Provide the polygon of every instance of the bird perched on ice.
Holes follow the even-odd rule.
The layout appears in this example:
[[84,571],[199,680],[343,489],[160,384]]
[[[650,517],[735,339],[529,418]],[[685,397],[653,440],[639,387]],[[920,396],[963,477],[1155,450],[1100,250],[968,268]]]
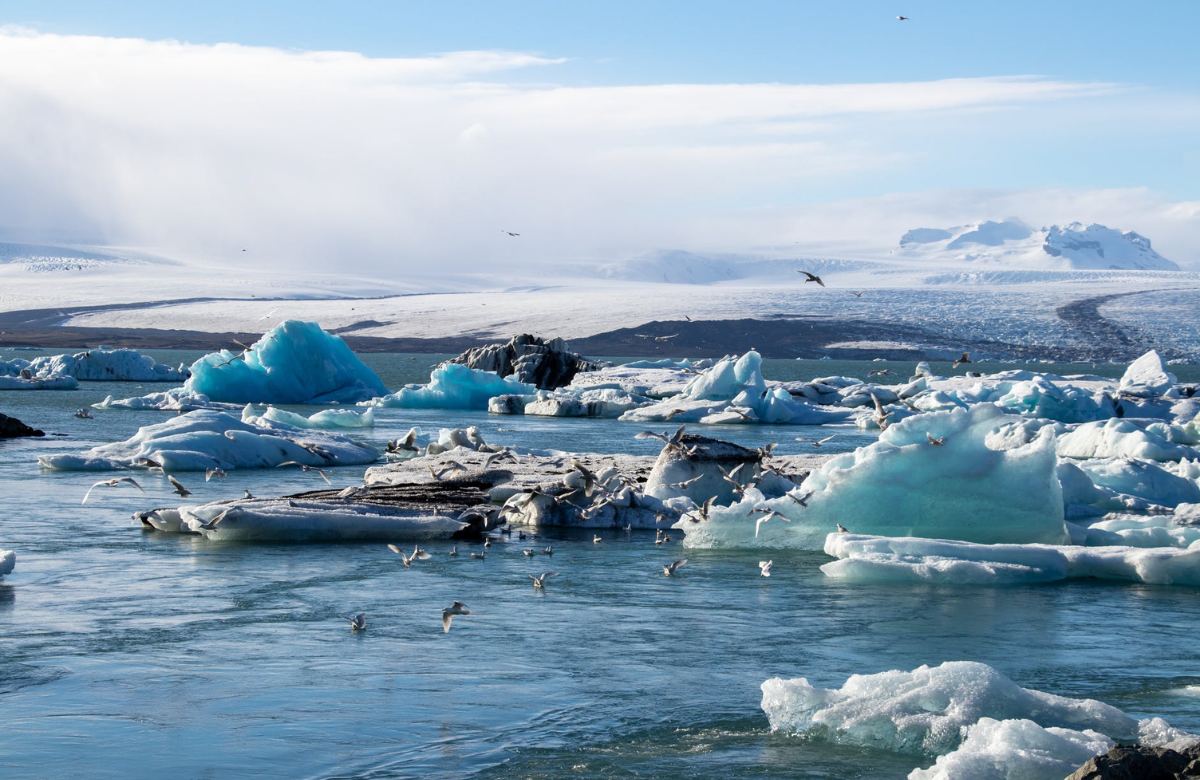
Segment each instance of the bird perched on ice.
[[470,615],[471,612],[462,602],[455,600],[451,606],[442,611],[442,623],[444,633],[449,633],[453,617],[459,615]]
[[545,572],[541,576],[527,575],[533,580],[534,588],[544,590],[545,584],[550,578],[557,575],[557,572]]
[[664,576],[670,577],[682,566],[687,563],[687,559],[680,559],[671,563],[663,565]]
[[818,276],[808,271],[797,270],[797,273],[803,274],[807,277],[804,281],[805,283],[812,282],[816,282],[820,287],[825,287],[823,280]]
[[122,477],[97,482],[92,485],[85,494],[81,504],[86,504],[92,490],[98,487],[117,487],[122,483],[128,483],[138,488],[141,492],[146,493],[139,483],[131,477]]
[[965,364],[969,364],[975,362],[970,359],[969,352],[964,352],[959,359],[955,360],[952,366],[953,369],[955,369],[960,365]]
[[76,417],[82,419],[94,419],[93,415],[88,409],[84,408],[80,408],[75,414]]
[[173,487],[175,492],[181,497],[187,497],[193,493],[184,486],[175,478],[171,475],[167,475],[167,479]]
[[365,613],[359,613],[352,617],[345,617],[341,618],[350,622],[352,632],[360,631],[366,629]]
[[843,534],[849,533],[848,529],[847,529],[839,523],[836,523],[836,528],[838,533]]
[[758,565],[760,569],[760,577],[770,577],[770,571],[773,564],[773,560],[766,561],[760,561]]

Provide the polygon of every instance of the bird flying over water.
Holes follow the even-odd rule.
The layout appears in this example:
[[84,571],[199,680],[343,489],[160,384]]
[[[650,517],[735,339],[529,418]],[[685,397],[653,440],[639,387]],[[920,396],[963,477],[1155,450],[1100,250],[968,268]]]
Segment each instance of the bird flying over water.
[[167,479],[173,487],[175,493],[182,497],[190,496],[192,492],[185,487],[175,478],[171,475],[167,475]]
[[962,364],[968,364],[974,362],[970,359],[969,352],[964,352],[960,358],[954,361],[952,368],[956,368]]
[[803,281],[806,283],[811,282],[815,282],[822,287],[826,286],[820,277],[810,272],[801,270],[797,270],[797,273],[803,273],[807,278]]
[[668,577],[675,573],[682,566],[687,563],[687,559],[680,559],[671,563],[663,565],[664,576]]
[[462,602],[455,600],[451,606],[443,610],[442,615],[443,632],[449,634],[453,617],[457,615],[470,615],[471,612]]
[[770,577],[770,571],[773,564],[773,560],[766,561],[761,561],[758,563],[760,570],[760,577]]
[[546,581],[559,573],[555,572],[545,572],[541,576],[527,575],[533,580],[534,588],[537,589],[544,589]]
[[130,477],[124,477],[100,481],[93,484],[85,494],[81,504],[86,504],[91,492],[97,487],[116,487],[123,483],[128,483],[136,487],[142,492],[146,492],[137,481]]

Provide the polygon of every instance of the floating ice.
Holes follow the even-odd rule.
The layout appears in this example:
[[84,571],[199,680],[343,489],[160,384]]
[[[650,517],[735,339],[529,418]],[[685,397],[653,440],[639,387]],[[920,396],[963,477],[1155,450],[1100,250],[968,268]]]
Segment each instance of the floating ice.
[[13,571],[15,567],[16,556],[15,552],[0,549],[0,579]]
[[[292,499],[250,499],[180,507],[176,510],[159,510],[167,524],[154,523],[159,530],[201,534],[211,540],[230,541],[419,541],[448,538],[467,527],[466,522],[433,511],[361,501],[314,500],[299,497]],[[224,516],[214,527],[202,528],[223,512]]]
[[1096,485],[1126,496],[1131,496],[1165,507],[1173,507],[1181,503],[1200,503],[1200,486],[1197,482],[1198,468],[1196,464],[1189,461],[1161,464],[1138,460],[1119,458],[1080,461],[1078,465]]
[[58,375],[72,376],[78,380],[85,381],[183,382],[190,374],[182,365],[177,368],[158,363],[151,357],[130,349],[113,349],[101,347],[70,355],[40,356],[29,363],[28,367],[35,376],[46,378]]
[[1161,358],[1155,350],[1151,350],[1134,361],[1128,368],[1120,381],[1121,392],[1137,395],[1162,395],[1177,381],[1176,377],[1165,370]]
[[826,538],[825,553],[840,559],[821,567],[826,576],[859,582],[917,582],[951,585],[1001,585],[1083,578],[1091,578],[1151,584],[1200,587],[1200,545],[1193,549],[1110,546],[1099,547],[997,544],[993,545],[935,539],[899,538],[833,533]]
[[192,377],[184,384],[183,393],[202,394],[215,401],[242,403],[348,403],[362,401],[386,394],[387,390],[374,372],[359,360],[342,339],[323,330],[318,324],[289,320],[278,325],[258,340],[242,357],[227,350],[207,355],[191,365]]
[[1061,780],[1094,756],[1107,752],[1115,743],[1106,736],[1093,730],[1078,730],[1054,727],[1044,728],[1030,719],[998,720],[986,717],[964,728],[965,738],[958,749],[939,757],[934,765],[926,769],[915,769],[908,776],[908,780]]
[[[791,497],[766,500],[752,490],[743,502],[711,512],[709,522],[681,524],[689,547],[792,547],[822,549],[826,536],[839,522],[850,524],[853,532],[895,536],[909,535],[983,542],[1067,542],[1062,491],[1057,477],[1053,430],[1044,428],[1028,443],[1006,440],[989,442],[989,434],[1013,419],[992,404],[914,416],[886,429],[875,443],[832,458],[810,474],[790,496],[806,498],[807,508]],[[791,522],[772,520],[756,531],[755,507],[770,508],[786,516]],[[940,447],[931,442],[930,437],[944,442]]]
[[1055,447],[1059,456],[1076,459],[1111,458],[1135,458],[1158,461],[1176,461],[1186,458],[1200,458],[1200,451],[1190,446],[1173,443],[1156,434],[1158,430],[1166,429],[1169,434],[1170,428],[1160,423],[1158,428],[1141,429],[1130,420],[1110,419],[1105,422],[1097,422],[1080,425],[1070,432],[1060,437]]
[[406,408],[469,409],[484,410],[488,408],[489,400],[501,395],[533,395],[537,392],[534,386],[502,378],[491,372],[473,369],[461,364],[446,363],[431,371],[430,382],[426,385],[409,384],[394,393],[362,403],[368,406]]
[[151,410],[183,412],[205,409],[234,410],[239,408],[239,404],[213,402],[206,395],[184,393],[180,388],[168,391],[148,394],[144,396],[125,399],[115,399],[109,394],[103,401],[93,404],[93,408],[102,409],[135,410]]
[[1092,730],[1113,739],[1130,740],[1138,736],[1138,723],[1115,707],[1090,699],[1075,699],[1023,688],[989,665],[958,660],[934,667],[922,666],[911,672],[897,670],[850,677],[840,689],[817,688],[803,678],[788,680],[773,677],[762,684],[762,707],[769,719],[772,730],[815,736],[834,742],[908,753],[942,754],[959,747],[963,728],[986,718],[997,720],[1029,719],[1044,727]]
[[664,398],[680,394],[699,371],[712,366],[712,360],[691,362],[686,360],[677,362],[664,360],[660,361],[640,361],[577,374],[567,389],[578,392],[597,389],[612,389],[632,395],[645,396],[652,398]]
[[142,458],[161,463],[166,472],[201,471],[214,467],[226,469],[273,467],[288,460],[316,467],[367,464],[378,459],[380,453],[341,435],[297,428],[263,419],[249,425],[231,414],[216,411],[200,410],[181,415],[161,423],[143,427],[131,439],[96,447],[79,455],[39,455],[39,463],[46,468],[62,470],[100,470],[145,467]]
[[30,374],[28,378],[21,376],[6,376],[0,375],[0,390],[73,390],[78,389],[78,382],[74,377],[62,375],[53,375],[45,377],[36,377]]
[[242,411],[242,421],[252,425],[260,419],[292,426],[297,428],[318,429],[349,429],[374,427],[375,423],[373,407],[361,413],[345,409],[332,409],[320,411],[310,416],[306,416],[271,406],[259,415],[249,403]]

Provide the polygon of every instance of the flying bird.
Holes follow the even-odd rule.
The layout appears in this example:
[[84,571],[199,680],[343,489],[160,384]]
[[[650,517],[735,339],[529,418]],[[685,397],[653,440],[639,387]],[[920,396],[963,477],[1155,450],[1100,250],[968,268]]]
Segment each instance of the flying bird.
[[896,17],[897,20],[902,21],[910,20],[910,18],[902,15]]
[[363,630],[366,628],[365,613],[359,613],[352,617],[345,617],[341,618],[350,622],[352,632]]
[[206,477],[206,482],[210,481],[214,477],[223,478],[227,476],[227,472],[221,467],[213,467],[206,469],[205,475]]
[[444,633],[449,633],[453,617],[457,615],[470,615],[471,611],[461,602],[457,600],[453,602],[452,606],[447,608],[442,611],[442,623]]
[[511,237],[519,237],[521,234],[502,229],[501,228],[501,232],[506,234]]
[[175,492],[181,497],[187,497],[193,493],[185,487],[175,478],[171,475],[167,475],[167,479],[173,487]]
[[219,523],[228,515],[231,509],[226,509],[209,521],[201,521],[197,527],[203,530],[214,530]]
[[832,439],[835,438],[836,434],[817,440],[812,440],[802,437],[796,437],[796,441],[803,441],[811,443],[814,448],[819,448]]
[[760,577],[770,577],[770,571],[773,564],[773,560],[766,561],[760,561],[758,565],[760,569]]
[[687,559],[680,559],[671,563],[663,565],[664,576],[671,576],[682,566],[687,563]]
[[856,292],[852,292],[852,293],[856,298],[860,298],[865,294],[866,290],[862,290],[864,291]]
[[945,437],[934,437],[931,433],[927,432],[927,438],[930,444],[934,446],[945,446]]
[[91,492],[97,487],[116,487],[123,483],[128,483],[138,488],[142,493],[147,493],[132,477],[124,477],[122,478],[115,478],[94,483],[85,494],[81,504],[86,504]]
[[304,474],[312,471],[316,472],[328,484],[332,484],[325,472],[320,469],[300,463],[296,461],[288,461],[277,464],[277,467],[288,467],[292,466],[299,467]]
[[807,278],[803,281],[806,283],[811,282],[815,282],[822,287],[826,286],[820,277],[810,272],[801,270],[797,270],[797,273],[803,273]]
[[970,359],[969,352],[964,352],[960,358],[954,361],[952,368],[956,368],[962,364],[969,364],[975,362]]

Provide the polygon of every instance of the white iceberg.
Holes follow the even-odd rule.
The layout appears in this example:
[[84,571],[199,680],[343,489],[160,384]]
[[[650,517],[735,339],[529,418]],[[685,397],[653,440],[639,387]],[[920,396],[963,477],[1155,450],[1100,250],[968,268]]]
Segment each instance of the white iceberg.
[[825,553],[839,559],[820,567],[825,576],[858,582],[905,582],[947,585],[1004,585],[1086,578],[1132,582],[1144,584],[1200,587],[1200,545],[1193,549],[1110,546],[1095,547],[1062,545],[980,544],[950,540],[914,538],[894,538],[852,534],[832,533],[826,538]]
[[15,569],[16,556],[15,552],[7,550],[0,549],[0,579],[11,573]]
[[448,409],[468,409],[487,410],[490,399],[504,395],[536,395],[537,387],[509,379],[504,379],[491,372],[469,368],[462,364],[446,363],[431,371],[430,382],[425,385],[410,384],[393,393],[364,402],[360,405],[395,408]]
[[185,412],[203,409],[234,410],[239,408],[239,404],[213,402],[206,395],[184,393],[180,388],[168,391],[148,394],[144,396],[125,399],[116,399],[110,394],[103,401],[93,404],[93,408],[108,410],[149,410]]
[[1143,430],[1131,421],[1119,419],[1110,419],[1104,422],[1084,423],[1058,438],[1056,449],[1060,457],[1077,459],[1112,458],[1133,458],[1157,461],[1176,461],[1186,458],[1200,458],[1200,451],[1187,445],[1174,443],[1156,434],[1159,430],[1171,428],[1162,424]]
[[131,439],[96,447],[79,455],[60,454],[39,456],[38,461],[42,467],[59,470],[100,470],[147,467],[146,459],[162,464],[165,472],[200,471],[215,467],[226,469],[274,467],[288,461],[319,467],[368,464],[378,459],[379,452],[341,435],[304,429],[264,420],[249,424],[226,412],[200,410],[181,415],[161,423],[143,427]]
[[[279,541],[302,542],[361,541],[422,541],[449,538],[468,527],[468,523],[435,511],[363,501],[316,500],[299,497],[290,499],[250,499],[180,507],[175,510],[159,510],[162,520],[153,524],[159,530],[199,534],[216,541]],[[224,515],[215,526],[209,525],[218,515]]]
[[926,769],[915,769],[908,776],[908,780],[1062,780],[1094,756],[1105,753],[1115,744],[1113,740],[1094,730],[1079,730],[1055,727],[1045,728],[1028,719],[997,720],[986,717],[964,728],[965,738],[958,749],[939,757],[934,765]]
[[1178,380],[1175,376],[1165,370],[1161,358],[1155,350],[1151,350],[1131,363],[1120,381],[1121,392],[1137,395],[1161,395],[1171,388]]
[[248,424],[255,424],[259,419],[305,429],[353,429],[375,427],[374,408],[368,408],[362,413],[346,409],[333,409],[323,410],[308,416],[270,406],[259,414],[249,403],[242,411],[242,421]]
[[358,359],[341,338],[326,332],[318,324],[289,320],[275,327],[242,353],[234,353],[227,350],[207,355],[191,365],[192,375],[182,387],[185,394],[206,396],[214,401],[240,403],[287,403],[294,404],[353,403],[384,395],[388,391],[375,373]]
[[49,377],[56,375],[72,376],[81,381],[183,382],[191,374],[182,366],[177,368],[158,363],[151,357],[132,349],[115,349],[100,347],[69,355],[59,355],[38,357],[29,363],[29,368],[36,376]]
[[27,376],[8,376],[0,375],[0,390],[78,390],[78,382],[74,377],[63,375],[52,375],[44,377],[35,377],[31,373]]
[[[844,522],[855,532],[887,536],[918,536],[992,543],[1067,542],[1062,489],[1057,476],[1053,429],[1043,428],[1028,443],[991,435],[1013,419],[991,403],[968,408],[918,415],[885,429],[877,442],[831,459],[812,472],[789,496],[767,500],[757,490],[748,490],[745,500],[728,508],[712,509],[709,522],[681,522],[686,545],[697,547],[792,547],[822,550],[827,534]],[[777,518],[757,526],[755,508],[771,509],[787,517],[788,523]]]
[[1159,463],[1123,458],[1080,460],[1078,466],[1096,486],[1163,507],[1173,507],[1182,503],[1200,503],[1200,487],[1197,478],[1200,467],[1193,461],[1182,461],[1178,463]]

